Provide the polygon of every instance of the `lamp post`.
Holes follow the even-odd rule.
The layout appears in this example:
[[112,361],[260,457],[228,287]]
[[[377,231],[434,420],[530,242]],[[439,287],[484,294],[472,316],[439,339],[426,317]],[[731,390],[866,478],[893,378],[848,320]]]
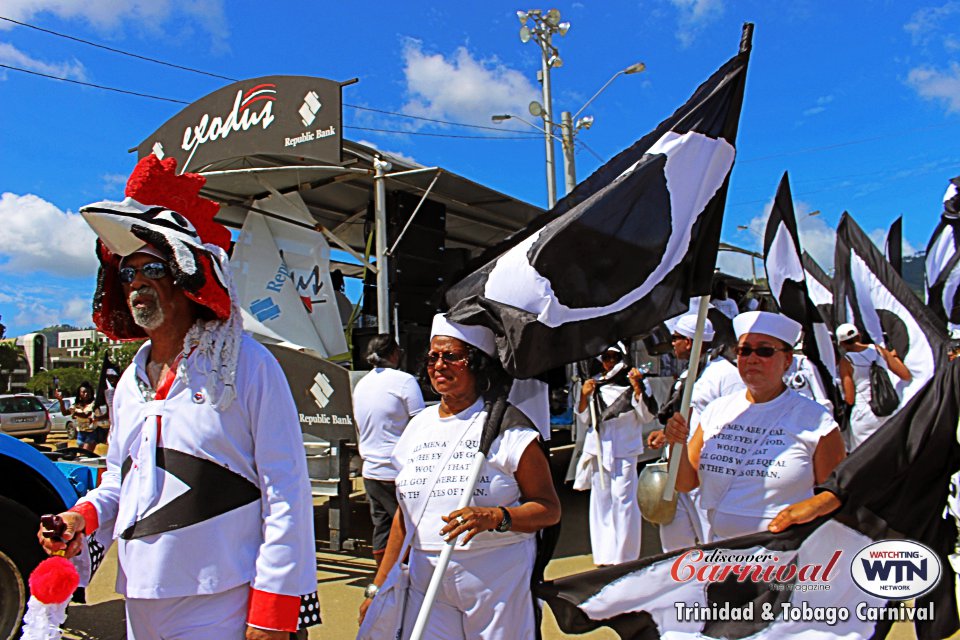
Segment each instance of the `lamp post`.
[[541,50],[542,68],[538,75],[542,86],[543,106],[535,101],[530,104],[530,115],[542,117],[544,121],[546,161],[546,172],[548,207],[552,209],[556,202],[556,177],[555,172],[554,137],[551,132],[554,125],[552,110],[552,98],[550,78],[551,68],[558,68],[563,65],[557,49],[552,43],[553,34],[565,35],[570,27],[569,22],[560,22],[560,11],[554,9],[544,12],[538,9],[524,11],[517,11],[517,16],[521,24],[520,39],[524,44],[534,39]]
[[[566,111],[561,113],[560,132],[559,139],[548,127],[549,123],[545,120],[545,127],[540,127],[518,116],[505,114],[491,116],[491,120],[496,123],[500,123],[508,119],[516,119],[554,139],[560,140],[562,146],[564,163],[565,193],[568,194],[576,187],[575,149],[574,143],[576,134],[581,130],[589,129],[594,121],[594,117],[588,115],[574,121],[617,77],[642,72],[646,68],[644,62],[638,62],[617,72],[573,115]],[[530,109],[534,115],[542,115],[537,109],[541,106],[534,101]],[[552,161],[548,159],[548,164],[552,165]]]

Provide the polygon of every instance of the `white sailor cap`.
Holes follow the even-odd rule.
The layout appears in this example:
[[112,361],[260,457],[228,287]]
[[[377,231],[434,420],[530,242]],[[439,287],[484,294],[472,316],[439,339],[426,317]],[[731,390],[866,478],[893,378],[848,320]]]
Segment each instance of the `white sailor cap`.
[[[697,316],[694,314],[685,314],[679,318],[673,331],[689,339],[693,339],[695,335]],[[704,327],[703,338],[704,342],[709,342],[713,340],[715,336],[714,328],[710,320],[706,318]]]
[[490,356],[495,356],[497,349],[495,335],[490,329],[479,325],[465,325],[448,320],[444,314],[435,314],[432,324],[430,338],[440,336],[453,337],[479,349]]
[[768,335],[781,340],[792,347],[799,339],[802,327],[799,323],[783,315],[764,311],[749,311],[738,315],[732,320],[735,333],[738,339],[744,334],[753,333]]

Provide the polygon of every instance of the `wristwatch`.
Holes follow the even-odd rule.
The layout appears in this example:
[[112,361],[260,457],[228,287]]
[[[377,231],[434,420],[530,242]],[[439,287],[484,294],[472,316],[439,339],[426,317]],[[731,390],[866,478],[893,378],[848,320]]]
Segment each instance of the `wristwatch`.
[[502,511],[503,517],[499,524],[496,526],[495,531],[503,533],[511,530],[512,526],[512,518],[506,508],[502,506],[497,507]]
[[365,599],[371,599],[375,597],[378,592],[379,588],[377,584],[371,583],[365,587],[363,594]]

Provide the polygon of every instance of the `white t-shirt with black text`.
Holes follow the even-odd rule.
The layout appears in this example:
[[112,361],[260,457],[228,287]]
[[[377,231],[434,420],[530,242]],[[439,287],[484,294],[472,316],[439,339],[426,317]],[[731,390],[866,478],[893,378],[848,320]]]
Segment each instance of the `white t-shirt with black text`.
[[701,502],[704,509],[743,516],[766,518],[773,517],[785,507],[812,496],[815,483],[813,457],[821,438],[838,427],[832,417],[822,406],[788,388],[775,399],[764,403],[750,403],[745,392],[738,392],[721,398],[708,405],[701,416],[704,441],[698,470],[701,490]]
[[[457,508],[467,482],[486,416],[481,399],[455,416],[440,418],[438,405],[429,407],[411,420],[394,448],[393,463],[398,470],[396,481],[398,502],[404,514],[407,527],[419,515],[423,500],[427,500],[422,518],[411,543],[414,548],[427,551],[440,551],[447,543],[438,533],[445,524],[441,518]],[[529,427],[511,427],[502,430],[493,443],[480,474],[470,505],[488,507],[514,507],[520,504],[520,491],[515,475],[520,459],[530,443],[538,438],[538,431]],[[458,545],[457,550],[484,549],[515,543],[530,538],[533,534],[512,531],[504,532],[481,532],[465,546]],[[427,486],[448,447],[466,429],[465,433],[427,496]]]

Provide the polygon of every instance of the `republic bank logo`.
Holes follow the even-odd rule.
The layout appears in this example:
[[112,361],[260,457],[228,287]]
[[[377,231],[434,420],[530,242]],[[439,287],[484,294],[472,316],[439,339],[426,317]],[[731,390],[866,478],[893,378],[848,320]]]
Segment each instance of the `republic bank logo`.
[[314,383],[310,390],[315,402],[320,409],[324,409],[328,405],[335,390],[331,384],[329,378],[322,372],[318,372],[314,379]]
[[318,112],[322,106],[318,94],[314,91],[310,91],[306,95],[302,104],[298,112],[301,116],[302,122],[305,127],[311,126],[315,119]]

